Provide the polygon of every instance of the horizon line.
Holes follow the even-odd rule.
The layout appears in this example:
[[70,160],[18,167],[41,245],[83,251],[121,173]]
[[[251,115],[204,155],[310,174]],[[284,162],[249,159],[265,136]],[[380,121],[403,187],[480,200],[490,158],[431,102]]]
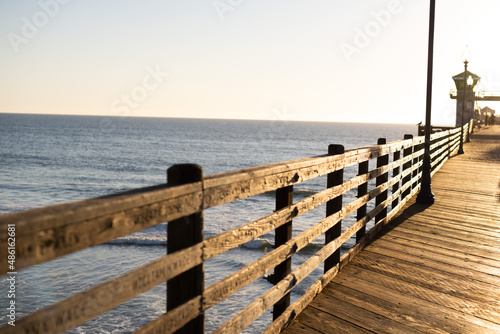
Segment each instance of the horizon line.
[[0,111],[0,114],[32,115],[60,116],[74,116],[97,117],[124,118],[154,118],[177,119],[209,120],[218,120],[251,121],[275,121],[290,122],[331,123],[345,123],[368,124],[384,124],[407,125],[417,125],[417,123],[379,122],[370,122],[348,121],[314,120],[304,120],[282,119],[269,119],[247,118],[229,118],[207,117],[187,117],[165,116],[161,116],[141,115],[143,116],[129,115],[124,116],[118,115],[111,115],[79,114],[50,113],[22,112],[8,112]]

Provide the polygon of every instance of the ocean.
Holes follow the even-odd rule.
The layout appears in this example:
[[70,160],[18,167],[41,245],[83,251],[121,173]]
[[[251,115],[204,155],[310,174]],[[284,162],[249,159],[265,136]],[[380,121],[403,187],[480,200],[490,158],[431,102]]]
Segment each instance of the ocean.
[[[376,144],[378,137],[385,137],[388,142],[400,139],[407,133],[416,134],[416,125],[313,122],[193,119],[10,114],[0,114],[0,215],[44,206],[96,197],[166,182],[166,171],[170,166],[180,163],[195,163],[203,167],[204,176],[243,168],[325,154],[329,144],[343,144],[346,149]],[[164,256],[166,252],[166,222],[149,229],[39,265],[19,270],[17,277],[16,301],[18,318]],[[67,333],[131,333],[166,312],[165,283],[84,324],[72,329]],[[267,193],[206,210],[204,214],[205,237],[212,236],[270,214],[274,209],[274,193]],[[273,247],[274,235],[268,234],[243,246],[205,262],[206,287],[257,259]],[[266,279],[260,279],[206,312],[206,330],[210,333],[272,286]],[[324,217],[326,209],[322,206],[294,220],[294,236],[308,228]],[[320,177],[294,187],[294,199],[301,199],[326,187],[326,178]],[[7,276],[0,277],[0,325],[7,322]],[[324,241],[319,239],[294,257],[292,266],[296,267],[317,250]],[[270,310],[244,332],[259,333],[272,321]],[[292,292],[292,300],[297,299],[322,272],[318,270]],[[344,204],[354,199],[355,191],[345,194]],[[355,176],[356,169],[346,169],[345,178]],[[355,221],[352,216],[343,221],[346,226]]]

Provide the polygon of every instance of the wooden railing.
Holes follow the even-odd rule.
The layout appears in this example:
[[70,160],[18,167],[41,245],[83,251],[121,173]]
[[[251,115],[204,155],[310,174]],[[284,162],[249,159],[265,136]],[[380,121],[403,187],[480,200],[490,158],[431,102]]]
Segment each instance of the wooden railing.
[[[420,188],[424,138],[407,135],[404,140],[388,143],[382,138],[377,145],[344,151],[341,145],[331,145],[327,155],[262,166],[203,177],[201,167],[194,165],[175,165],[168,170],[167,184],[140,189],[106,197],[58,205],[0,216],[2,255],[7,253],[8,226],[13,223],[16,228],[16,270],[54,259],[167,221],[167,255],[132,271],[91,288],[17,320],[15,326],[6,325],[0,328],[0,333],[62,333],[162,283],[167,282],[167,312],[135,333],[204,333],[204,312],[274,268],[274,286],[215,331],[219,333],[238,333],[274,305],[273,321],[265,333],[276,333],[286,327],[355,254],[359,252],[384,224],[391,220]],[[207,239],[203,238],[203,209],[276,190],[276,211],[265,217]],[[275,229],[275,248],[254,262],[208,287],[204,287],[204,261],[249,242]],[[436,172],[459,147],[460,128],[433,134],[431,140],[432,173]],[[292,219],[326,203],[326,218],[299,235],[292,237]],[[294,203],[293,185],[327,174],[326,189]],[[323,233],[326,240],[326,245],[292,272],[291,257]],[[324,274],[294,303],[290,306],[290,293],[292,289],[324,262]],[[342,194],[357,188],[357,200],[342,205]],[[343,169],[358,165],[358,175],[348,180],[343,179]],[[357,243],[341,256],[340,247],[355,234]],[[356,222],[342,231],[342,219],[356,212]],[[0,275],[10,272],[6,262],[0,261]],[[367,203],[375,199],[374,208],[367,212]],[[369,170],[369,162],[376,158],[376,168]],[[376,186],[368,191],[369,180],[376,180]],[[366,226],[373,218],[376,222],[368,232]],[[470,130],[467,124],[463,132],[465,137]]]

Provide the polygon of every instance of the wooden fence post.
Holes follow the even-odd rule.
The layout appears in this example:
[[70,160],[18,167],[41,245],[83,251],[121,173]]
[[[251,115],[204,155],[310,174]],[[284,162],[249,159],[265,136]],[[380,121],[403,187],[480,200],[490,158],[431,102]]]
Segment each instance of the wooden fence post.
[[[168,222],[167,227],[167,253],[169,254],[194,245],[203,241],[203,212],[202,211]],[[202,295],[204,288],[204,265],[201,264],[172,279],[167,282],[167,312],[197,296]],[[173,166],[167,170],[167,180],[168,184],[177,185],[196,182],[203,180],[203,172],[202,167],[194,164],[181,164]],[[188,334],[192,333],[201,334],[205,332],[204,323],[204,313],[194,319],[175,333],[182,334]]]
[[[406,157],[412,155],[413,151],[413,146],[406,148],[403,152],[403,156]],[[402,186],[406,185],[409,182],[411,182],[411,177],[412,177],[411,173],[409,174],[403,178],[402,182]],[[412,161],[411,160],[404,164],[403,165],[403,172],[405,172],[409,169],[410,169],[412,165]],[[402,200],[408,196],[410,194],[411,190],[411,186],[410,184],[409,188],[404,191],[401,198]],[[404,136],[404,140],[413,139],[413,135],[409,134],[405,134]]]
[[470,120],[467,124],[467,132],[466,141],[467,143],[470,142],[471,125],[471,124]]
[[455,136],[450,133],[447,138],[448,138],[447,145],[448,149],[447,150],[447,157],[450,158],[452,154],[452,148],[453,144],[452,146],[453,136]]
[[[392,176],[393,178],[397,177],[400,173],[400,167],[398,166],[394,168],[392,172]],[[401,153],[401,151],[395,151],[393,155],[393,161],[395,162],[400,159]],[[398,181],[398,182],[394,184],[392,188],[392,192],[393,194],[397,192],[400,186],[401,181]],[[391,210],[393,210],[399,203],[399,196],[392,201],[391,206]]]
[[[413,173],[412,174],[412,187],[410,188],[414,189],[418,187],[418,180],[415,179],[419,172],[420,172],[422,165],[421,167],[414,169]],[[421,144],[418,144],[414,146],[413,153],[415,153],[421,150]],[[415,166],[416,164],[417,166],[419,162],[421,157],[415,157],[413,160],[412,164]]]
[[[342,209],[342,195],[341,195],[327,202],[326,207],[326,216],[328,217]],[[343,183],[343,169],[334,172],[327,175],[327,189]],[[327,244],[341,235],[341,220],[336,224],[325,233],[325,243]],[[340,262],[340,248],[331,255],[331,256],[326,259],[324,263],[324,271],[325,273],[336,265]],[[333,144],[329,145],[328,152],[329,155],[338,155],[344,153],[344,145],[339,145]]]
[[[285,187],[276,190],[276,210],[279,210],[293,204],[293,185]],[[277,228],[275,232],[275,247],[278,247],[284,244],[292,238],[292,221],[291,218],[285,224]],[[291,272],[291,257],[275,267],[272,284],[277,284],[282,279]],[[286,309],[290,304],[290,293],[289,293],[273,306],[273,321],[277,319]]]
[[[389,155],[385,155],[377,158],[377,168],[387,165],[389,162]],[[376,186],[378,186],[388,182],[388,172],[376,177]],[[388,189],[379,194],[376,198],[376,206],[386,200],[388,196]],[[387,206],[380,213],[376,215],[375,219],[375,223],[383,219],[387,216]],[[379,138],[376,145],[386,145],[386,138]]]
[[[429,156],[430,162],[430,171],[431,175],[432,173],[437,166],[432,167],[433,159]],[[442,138],[437,138],[439,139],[430,139],[430,146],[431,146],[436,143],[440,140],[442,140]],[[432,150],[429,150],[429,155],[430,155],[436,151],[437,150],[441,148],[441,146],[438,147]],[[444,156],[444,152],[438,156],[434,158],[434,162],[437,159],[442,159],[442,156]]]
[[[358,164],[358,175],[363,175],[368,173],[369,167],[369,161],[365,161]],[[357,193],[357,199],[367,194],[368,186],[368,181],[358,186]],[[356,220],[358,221],[366,216],[367,206],[366,203],[357,210]],[[365,235],[366,231],[366,226],[362,226],[356,234],[356,242],[357,244],[364,235]]]
[[[424,165],[423,167],[424,154],[419,157],[418,158],[417,162],[419,163],[422,162],[421,166],[418,169],[418,173],[423,173],[423,171]],[[425,143],[424,143],[417,145],[417,151],[421,150],[425,150]]]

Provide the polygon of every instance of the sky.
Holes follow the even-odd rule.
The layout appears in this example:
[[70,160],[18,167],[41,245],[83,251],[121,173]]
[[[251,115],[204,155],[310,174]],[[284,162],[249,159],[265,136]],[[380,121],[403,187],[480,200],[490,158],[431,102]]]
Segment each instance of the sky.
[[[290,120],[352,122],[417,123],[425,119],[429,6],[429,0],[185,0],[181,1],[165,0],[0,0],[0,112],[90,115]],[[454,125],[456,103],[448,95],[454,84],[451,77],[463,71],[462,54],[468,45],[471,55],[469,70],[482,77],[481,90],[500,91],[500,47],[498,43],[500,28],[500,0],[437,0],[434,55],[432,123],[443,125]],[[488,102],[481,105],[500,110],[499,102]]]

